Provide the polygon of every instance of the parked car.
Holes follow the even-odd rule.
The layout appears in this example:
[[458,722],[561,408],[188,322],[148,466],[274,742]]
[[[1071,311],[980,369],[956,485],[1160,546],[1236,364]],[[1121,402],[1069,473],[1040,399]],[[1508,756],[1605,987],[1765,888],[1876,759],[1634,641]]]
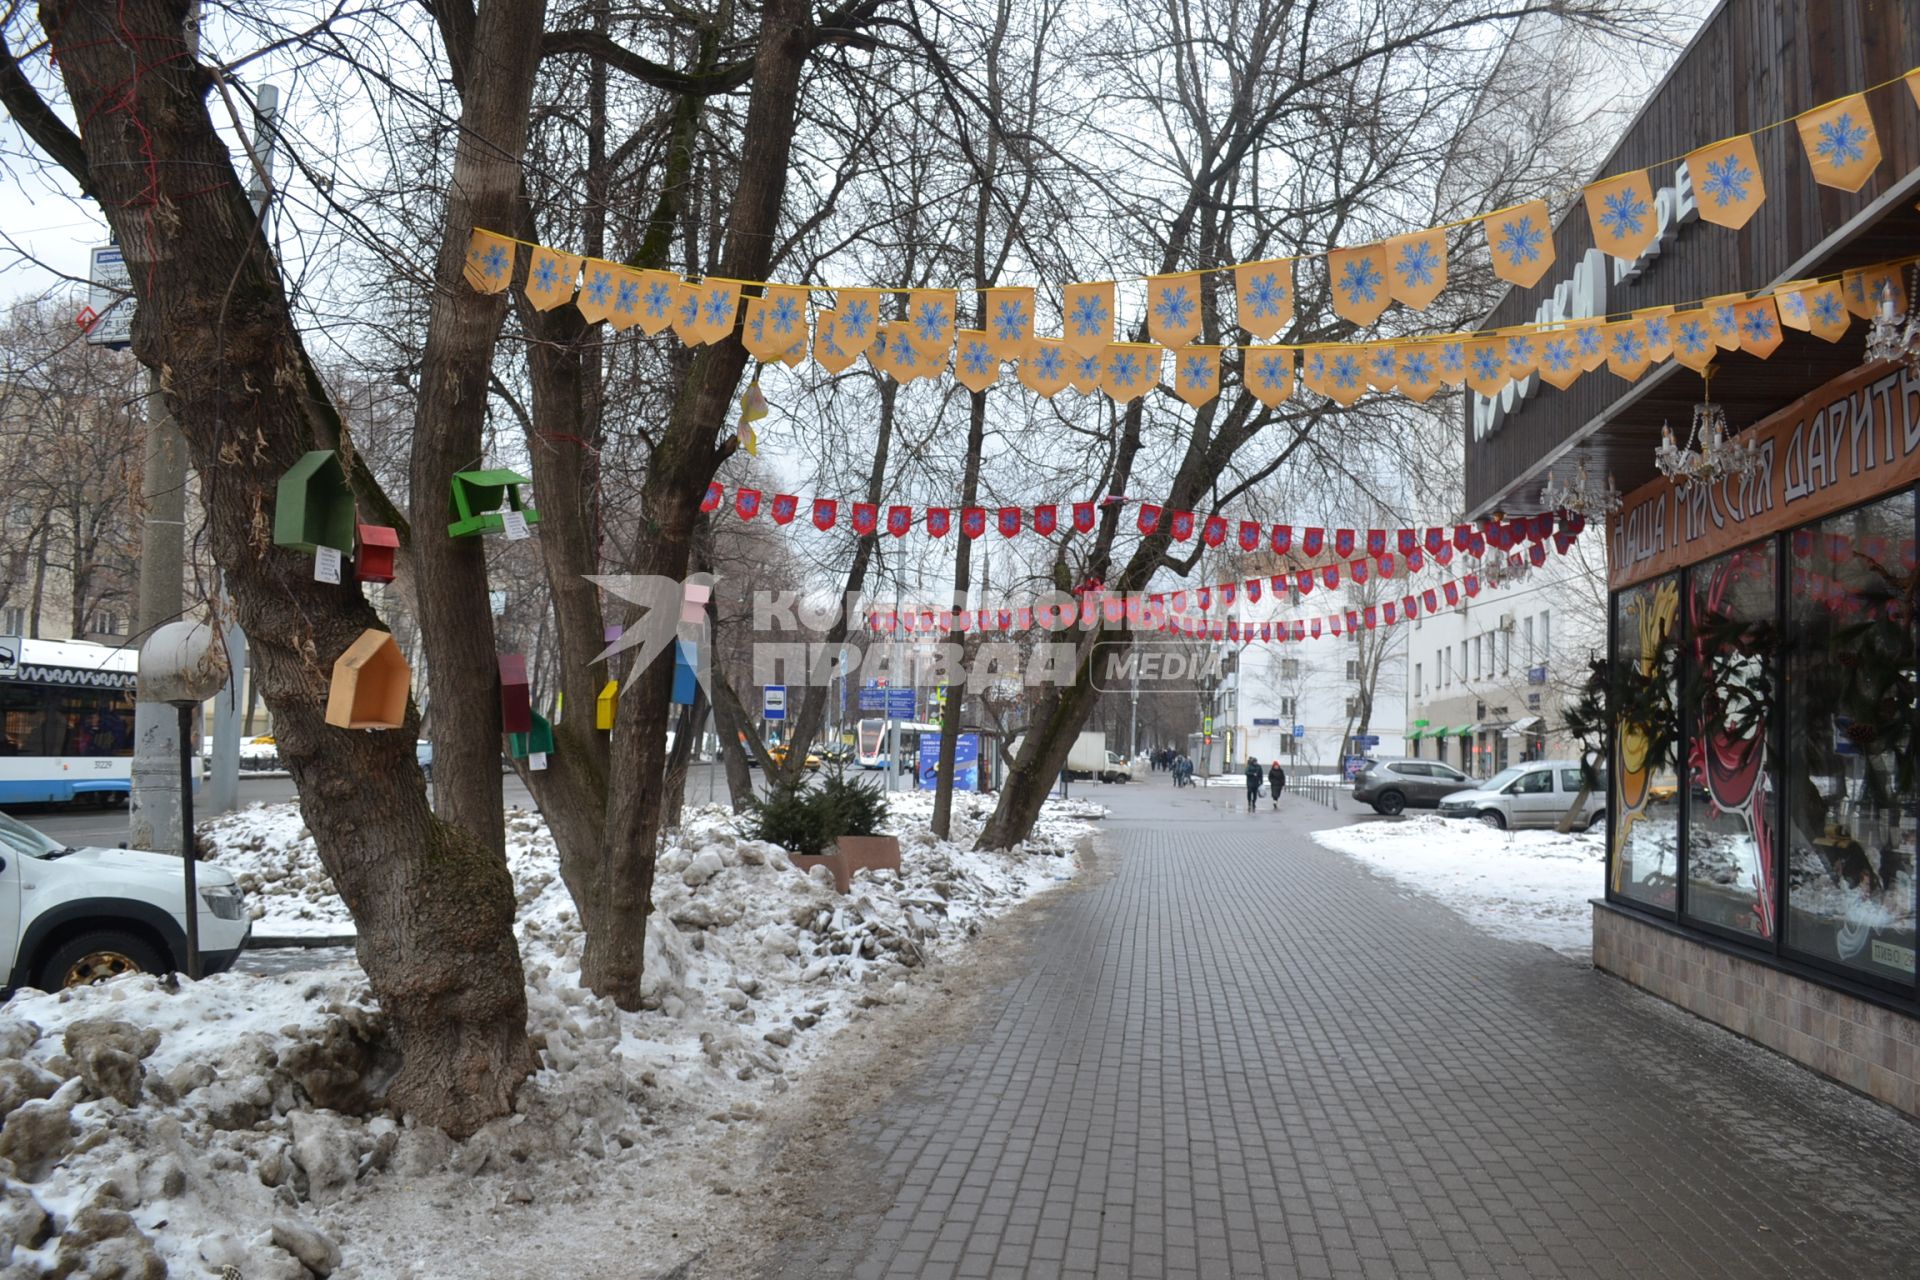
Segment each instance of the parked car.
[[[768,748],[768,757],[778,765],[785,766],[789,752],[789,745],[782,744],[773,746]],[[821,756],[812,751],[807,751],[804,760],[804,767],[808,770],[818,770],[822,764]]]
[[1100,775],[1101,781],[1109,783],[1125,783],[1132,781],[1132,769],[1128,758],[1112,751],[1106,751],[1106,767]]
[[1408,808],[1436,808],[1445,797],[1472,784],[1472,779],[1453,767],[1436,761],[1405,759],[1369,760],[1355,779],[1351,793],[1354,800],[1370,805],[1381,815],[1396,815]]
[[[0,814],[0,900],[10,907],[0,918],[0,958],[7,964],[6,991],[30,985],[47,991],[85,985],[128,973],[162,973],[185,967],[182,865],[178,857],[151,852],[91,847],[71,848],[5,814]],[[232,873],[212,864],[199,862],[196,869],[199,943],[203,973],[222,973],[234,964],[250,936],[251,922]]]
[[[1455,792],[1441,800],[1440,811],[1442,817],[1476,819],[1494,828],[1555,827],[1572,806],[1583,787],[1582,767],[1575,761],[1540,761],[1512,766],[1471,789]],[[1607,784],[1603,774],[1595,783],[1573,825],[1577,829],[1586,830],[1602,819],[1606,806]]]

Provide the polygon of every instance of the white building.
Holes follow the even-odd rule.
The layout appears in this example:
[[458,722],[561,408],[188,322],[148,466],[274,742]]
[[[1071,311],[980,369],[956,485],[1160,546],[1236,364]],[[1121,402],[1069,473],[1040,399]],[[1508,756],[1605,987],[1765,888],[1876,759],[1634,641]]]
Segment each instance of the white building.
[[[1277,759],[1290,769],[1296,766],[1335,767],[1348,754],[1404,755],[1406,668],[1408,629],[1403,625],[1297,642],[1254,642],[1241,650],[1231,707],[1226,716],[1234,763],[1242,768],[1249,753],[1265,763]],[[1363,725],[1375,742],[1353,742]],[[1370,713],[1364,705],[1369,693],[1373,699]]]

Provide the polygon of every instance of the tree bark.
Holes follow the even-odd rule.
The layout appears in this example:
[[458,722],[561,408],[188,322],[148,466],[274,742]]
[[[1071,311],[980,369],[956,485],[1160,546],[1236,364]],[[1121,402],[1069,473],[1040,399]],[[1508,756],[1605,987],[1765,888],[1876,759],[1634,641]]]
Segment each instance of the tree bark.
[[[950,681],[941,717],[941,733],[936,772],[936,790],[931,822],[932,834],[941,839],[950,838],[952,799],[956,779],[957,739],[961,723],[961,710],[966,686],[964,667],[958,681]],[[985,393],[975,392],[970,396],[968,441],[961,500],[962,509],[974,504],[978,490],[986,415]],[[964,537],[957,540],[953,588],[956,603],[964,600],[970,588],[970,567],[972,540]]]
[[[343,446],[342,427],[307,358],[254,211],[205,106],[209,79],[184,42],[187,0],[124,0],[114,6],[47,0],[41,14],[77,118],[87,123],[77,149],[129,261],[137,307],[132,341],[140,360],[156,371],[200,473],[210,543],[250,642],[255,674],[320,855],[357,924],[359,958],[391,1023],[404,1060],[388,1096],[395,1109],[462,1136],[510,1110],[516,1088],[531,1068],[523,977],[512,931],[514,895],[499,849],[431,813],[412,747],[415,712],[398,732],[350,732],[324,724],[332,663],[361,632],[383,624],[357,586],[318,583],[302,555],[272,547],[261,514],[273,510],[278,479],[308,450]],[[487,15],[505,47],[538,35],[540,5],[491,4]],[[457,284],[464,239],[451,268]],[[438,504],[422,498],[431,525]]]

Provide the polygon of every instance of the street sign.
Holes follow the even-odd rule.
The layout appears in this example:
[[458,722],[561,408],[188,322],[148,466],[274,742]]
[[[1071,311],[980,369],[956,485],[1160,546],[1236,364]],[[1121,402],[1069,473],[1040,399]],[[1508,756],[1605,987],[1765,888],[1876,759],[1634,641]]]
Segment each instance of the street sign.
[[1280,723],[1277,718],[1254,718],[1252,724],[1256,727],[1277,727]]
[[887,705],[885,689],[876,687],[862,687],[859,691],[858,703],[860,711],[885,711]]
[[784,721],[787,717],[786,688],[782,685],[769,685],[764,687],[763,698],[763,719],[770,721]]
[[910,688],[891,688],[886,691],[886,714],[888,719],[914,721],[917,702],[915,689]]
[[1207,716],[1203,718],[1203,734],[1210,736],[1213,730],[1213,716]]
[[1378,735],[1356,735],[1355,740],[1356,744],[1362,747],[1373,747],[1379,745],[1380,739]]
[[1303,724],[1295,723],[1292,727],[1292,736],[1296,739],[1303,739],[1305,735]]
[[131,295],[131,277],[121,249],[117,244],[94,247],[90,252],[89,290],[87,310],[95,314],[85,330],[88,343],[118,347],[129,346],[135,304]]

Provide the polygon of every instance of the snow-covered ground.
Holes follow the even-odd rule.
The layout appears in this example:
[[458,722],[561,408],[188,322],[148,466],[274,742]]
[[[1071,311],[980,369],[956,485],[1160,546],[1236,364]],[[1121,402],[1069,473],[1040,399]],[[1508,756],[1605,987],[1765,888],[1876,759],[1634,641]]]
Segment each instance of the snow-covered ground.
[[1502,937],[1541,943],[1569,955],[1585,958],[1591,950],[1591,900],[1604,894],[1604,834],[1597,832],[1563,836],[1551,831],[1498,831],[1474,822],[1419,816],[1396,822],[1366,822],[1313,834],[1321,845],[1348,855],[1406,885],[1439,899],[1472,923]]
[[[902,872],[859,872],[849,896],[836,895],[824,867],[804,875],[720,808],[693,809],[661,851],[646,952],[645,1009],[626,1014],[578,985],[582,936],[542,819],[510,810],[507,850],[517,889],[530,1025],[542,1067],[522,1090],[516,1112],[461,1144],[386,1116],[379,1096],[394,1067],[377,1008],[354,962],[276,977],[229,973],[195,983],[139,977],[65,993],[19,993],[0,1014],[0,1273],[204,1277],[229,1266],[248,1279],[564,1275],[558,1260],[589,1222],[644,1277],[681,1260],[672,1232],[712,1217],[729,1141],[827,1056],[836,1036],[880,1006],[920,997],[920,976],[956,956],[987,922],[1074,875],[1076,845],[1105,810],[1090,802],[1050,802],[1026,847],[1004,856],[969,849],[988,811],[981,797],[957,796],[953,843],[929,835],[931,795],[891,798]],[[350,931],[350,924],[292,804],[231,814],[205,828],[215,858],[242,881],[262,932]]]

